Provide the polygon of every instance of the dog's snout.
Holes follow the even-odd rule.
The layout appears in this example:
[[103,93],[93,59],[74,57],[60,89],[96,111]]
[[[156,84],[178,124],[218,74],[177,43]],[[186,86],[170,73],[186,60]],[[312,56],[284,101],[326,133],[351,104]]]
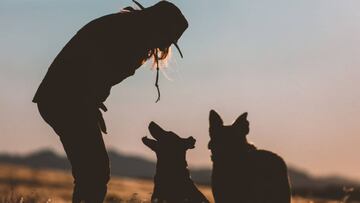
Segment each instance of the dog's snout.
[[151,129],[155,127],[156,127],[156,123],[153,121],[152,120],[149,124],[148,128]]

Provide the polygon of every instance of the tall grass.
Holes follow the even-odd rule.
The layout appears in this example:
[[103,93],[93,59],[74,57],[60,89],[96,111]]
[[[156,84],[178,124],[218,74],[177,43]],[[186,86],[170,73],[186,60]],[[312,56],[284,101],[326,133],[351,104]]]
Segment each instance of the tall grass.
[[[71,202],[71,196],[73,184],[71,175],[67,172],[50,170],[42,170],[32,169],[24,167],[6,165],[0,165],[0,203],[67,203]],[[113,177],[108,186],[108,192],[105,203],[150,203],[151,194],[153,189],[153,182],[150,180],[142,180],[118,177]],[[342,201],[318,200],[312,199],[312,200],[299,197],[294,197],[291,203],[354,203],[350,200],[353,193],[353,189],[345,189],[345,195]],[[210,187],[199,186],[200,190],[204,193],[211,202],[214,202]]]

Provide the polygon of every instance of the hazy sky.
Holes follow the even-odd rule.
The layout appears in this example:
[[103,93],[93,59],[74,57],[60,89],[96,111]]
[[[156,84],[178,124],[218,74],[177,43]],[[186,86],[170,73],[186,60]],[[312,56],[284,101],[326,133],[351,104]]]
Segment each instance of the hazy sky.
[[[283,156],[289,164],[306,170],[317,175],[340,174],[360,180],[360,56],[360,0],[300,0],[296,1],[282,0],[227,0],[223,1],[206,0],[174,1],[182,10],[191,25],[179,42],[185,57],[181,60],[175,50],[166,73],[170,80],[161,75],[160,84],[163,98],[156,105],[155,73],[148,64],[138,70],[135,75],[114,88],[106,103],[110,111],[105,113],[109,134],[104,136],[107,146],[126,153],[143,155],[154,160],[154,154],[142,144],[140,138],[148,134],[147,124],[153,119],[165,128],[176,132],[181,136],[194,136],[197,140],[196,148],[188,152],[188,160],[192,166],[210,166],[210,154],[206,147],[208,140],[208,116],[210,109],[216,109],[228,125],[244,111],[248,111],[251,128],[248,138],[260,148],[273,150]],[[35,104],[30,102],[49,65],[60,50],[80,28],[92,19],[115,12],[133,3],[129,0],[108,1],[82,0],[0,0],[0,152],[25,153],[47,147],[62,152],[62,147],[52,129],[41,119]],[[144,5],[149,6],[157,1],[144,1]]]

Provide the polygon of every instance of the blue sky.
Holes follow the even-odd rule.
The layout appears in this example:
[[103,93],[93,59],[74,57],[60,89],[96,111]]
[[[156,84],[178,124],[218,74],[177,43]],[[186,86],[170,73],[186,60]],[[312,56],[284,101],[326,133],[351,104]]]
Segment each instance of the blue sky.
[[[259,0],[230,0],[224,1],[198,0],[194,1],[172,1],[182,9],[190,25],[179,42],[184,54],[184,59],[180,59],[176,50],[165,72],[169,79],[162,75],[159,81],[163,99],[155,105],[156,91],[154,86],[155,74],[148,63],[138,70],[135,75],[114,88],[106,103],[110,110],[105,115],[110,135],[104,136],[108,147],[127,153],[154,158],[154,154],[141,144],[140,137],[148,135],[147,124],[152,120],[182,136],[193,136],[197,138],[197,147],[189,152],[188,159],[192,166],[209,166],[211,162],[206,147],[208,140],[208,114],[211,108],[217,110],[229,124],[244,111],[248,111],[251,128],[251,132],[248,138],[260,148],[270,149],[282,155],[289,163],[318,175],[339,174],[360,179],[359,145],[360,95],[360,56],[360,2],[355,0],[304,0],[298,1],[276,0],[271,1]],[[115,12],[128,5],[133,5],[131,1],[56,0],[0,0],[0,7],[0,145],[0,152],[23,153],[46,147],[63,152],[56,136],[40,117],[31,99],[52,60],[71,37],[86,23],[100,16]],[[151,5],[157,1],[143,1],[144,6]],[[141,112],[142,117],[136,117],[135,113]]]

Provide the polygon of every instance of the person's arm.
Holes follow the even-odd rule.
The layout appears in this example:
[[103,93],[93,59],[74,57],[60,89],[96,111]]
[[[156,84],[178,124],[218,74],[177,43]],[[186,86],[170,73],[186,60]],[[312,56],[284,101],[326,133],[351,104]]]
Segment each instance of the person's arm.
[[92,58],[88,68],[88,85],[96,102],[104,102],[109,95],[112,86],[119,83],[128,77],[134,74],[136,69],[141,66],[141,62],[147,52],[142,42],[137,39],[140,34],[138,31],[138,25],[132,23],[129,16],[121,16],[124,14],[114,14],[100,18],[89,24],[86,31],[92,33],[92,36],[88,36],[88,40],[92,47],[89,51],[89,58]]

